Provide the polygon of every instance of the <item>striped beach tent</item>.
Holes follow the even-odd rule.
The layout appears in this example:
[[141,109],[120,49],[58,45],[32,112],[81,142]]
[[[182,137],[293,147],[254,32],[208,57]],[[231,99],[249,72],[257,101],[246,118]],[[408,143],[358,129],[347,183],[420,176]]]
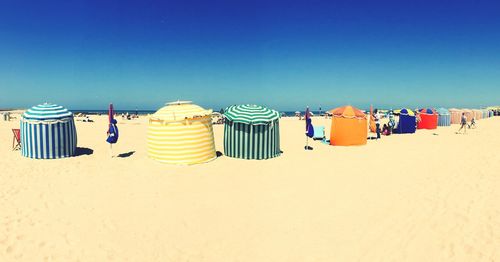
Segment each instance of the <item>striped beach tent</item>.
[[224,152],[226,156],[245,159],[267,159],[276,157],[281,154],[280,145],[279,120],[280,114],[276,111],[262,106],[248,105],[236,105],[226,108],[224,115],[225,119],[224,134]]
[[476,120],[481,120],[482,118],[482,111],[478,109],[472,109],[473,114]]
[[177,101],[169,103],[150,116],[147,134],[147,142],[148,154],[151,158],[164,163],[186,165],[203,163],[215,159],[216,155],[212,123],[212,110],[207,110],[189,101]]
[[438,126],[450,126],[451,124],[451,116],[450,111],[444,108],[438,108],[436,111],[438,115]]
[[489,118],[489,111],[486,109],[481,109],[482,113],[483,111],[482,117],[483,119],[488,118]]
[[461,109],[462,113],[465,113],[466,118],[468,122],[470,122],[474,116],[474,114],[473,110],[469,109]]
[[451,118],[451,124],[460,124],[461,122],[461,118],[463,110],[455,108],[450,108],[449,110]]
[[77,135],[73,117],[73,113],[69,111],[65,108],[55,104],[45,103],[33,107],[27,110],[22,116],[20,121],[21,141],[22,147],[21,152],[23,156],[38,159],[53,159],[74,156],[77,144]]

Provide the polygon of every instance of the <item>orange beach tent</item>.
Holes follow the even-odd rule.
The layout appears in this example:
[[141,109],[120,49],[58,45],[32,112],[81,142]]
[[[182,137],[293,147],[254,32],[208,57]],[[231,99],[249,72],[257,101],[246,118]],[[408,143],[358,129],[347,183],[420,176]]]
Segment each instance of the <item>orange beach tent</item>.
[[367,143],[368,129],[368,123],[366,114],[360,110],[351,106],[344,106],[329,111],[332,115],[332,121],[330,137],[330,144],[333,145],[347,146],[354,145],[363,145]]

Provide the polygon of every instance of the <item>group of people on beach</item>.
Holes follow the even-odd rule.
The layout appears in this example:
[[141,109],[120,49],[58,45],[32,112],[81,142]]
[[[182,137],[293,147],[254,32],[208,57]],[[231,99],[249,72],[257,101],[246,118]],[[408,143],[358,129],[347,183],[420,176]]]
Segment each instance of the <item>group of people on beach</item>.
[[[382,134],[386,136],[391,134],[396,125],[395,121],[394,116],[391,111],[388,115],[389,121],[386,125],[385,123],[381,129],[380,124],[380,120],[383,116],[379,110],[375,109],[372,115],[373,121],[374,119],[375,125],[376,139],[380,139]],[[461,124],[457,134],[463,130],[464,135],[466,133],[466,129],[476,128],[476,123],[475,118],[476,117],[472,116],[470,123],[467,123],[467,118],[465,114],[466,113],[462,113],[461,120]],[[421,121],[421,117],[417,109],[416,112],[416,126]]]
[[470,124],[467,123],[467,118],[465,114],[466,113],[462,113],[461,120],[461,124],[459,130],[457,132],[458,135],[462,129],[464,134],[465,134],[468,127],[470,129],[472,128],[476,128],[475,118],[476,117],[472,116]]
[[122,113],[121,115],[122,119],[130,120],[135,118],[139,118],[139,117],[138,113],[133,114],[129,114],[129,112],[125,112],[127,113]]
[[380,112],[379,110],[375,109],[373,114],[372,116],[375,123],[375,131],[377,136],[376,139],[380,139],[382,135],[386,136],[391,135],[396,125],[396,122],[393,114],[391,111],[388,115],[389,120],[387,124],[383,124],[382,128],[380,128],[380,119],[384,117],[383,116]]

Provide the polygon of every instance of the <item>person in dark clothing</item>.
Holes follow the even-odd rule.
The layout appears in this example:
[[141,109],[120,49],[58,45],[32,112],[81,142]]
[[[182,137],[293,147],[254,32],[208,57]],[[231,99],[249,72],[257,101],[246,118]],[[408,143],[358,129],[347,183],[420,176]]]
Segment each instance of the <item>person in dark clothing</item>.
[[375,109],[374,114],[374,118],[376,126],[376,129],[377,139],[380,139],[381,138],[380,121],[380,114],[379,116],[378,111],[379,110]]
[[466,133],[467,125],[467,119],[464,112],[463,114],[462,112],[461,121],[461,126],[459,130],[458,129],[457,134],[461,132],[460,131],[463,129],[464,130],[464,134]]
[[383,125],[382,134],[386,136],[387,136],[391,134],[391,127],[390,129],[389,125],[385,124]]

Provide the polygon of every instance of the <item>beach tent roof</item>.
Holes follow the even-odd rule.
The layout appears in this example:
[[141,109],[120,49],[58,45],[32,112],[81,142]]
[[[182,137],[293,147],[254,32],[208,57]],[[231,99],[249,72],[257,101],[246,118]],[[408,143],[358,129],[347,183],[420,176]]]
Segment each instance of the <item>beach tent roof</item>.
[[59,120],[73,116],[72,112],[62,106],[56,104],[48,103],[44,103],[33,107],[29,109],[23,114],[23,118],[27,120],[48,121],[46,120],[52,121]]
[[448,115],[450,114],[449,110],[448,110],[444,108],[439,108],[435,111],[440,115]]
[[166,103],[166,106],[160,109],[151,116],[151,119],[154,119],[166,121],[181,121],[186,119],[190,119],[198,117],[202,117],[207,116],[212,114],[212,109],[206,110],[199,106],[194,104],[190,101],[177,101],[175,102]]
[[343,106],[345,107],[341,107],[333,109],[329,111],[332,115],[334,117],[352,118],[365,119],[366,119],[366,114],[362,111],[361,110],[351,106]]
[[404,115],[415,116],[415,114],[411,109],[403,108],[401,109],[392,111],[396,114]]
[[224,115],[226,119],[232,122],[248,124],[255,125],[262,125],[267,124],[280,118],[280,114],[276,111],[262,106],[256,105],[244,104],[246,105],[237,105],[229,106],[225,111]]
[[425,114],[429,114],[433,115],[431,114],[436,114],[436,111],[434,109],[428,108],[423,108],[425,109],[422,109],[418,112],[420,113]]

